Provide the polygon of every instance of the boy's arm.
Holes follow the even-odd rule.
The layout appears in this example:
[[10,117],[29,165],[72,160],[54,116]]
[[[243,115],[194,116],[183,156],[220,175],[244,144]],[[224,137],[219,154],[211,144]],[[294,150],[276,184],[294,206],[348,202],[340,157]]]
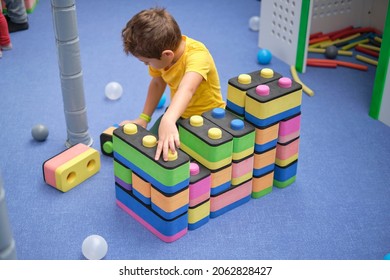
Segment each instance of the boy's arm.
[[194,72],[187,72],[184,76],[175,95],[168,108],[161,120],[159,128],[159,139],[157,148],[155,156],[155,160],[159,160],[161,153],[163,154],[163,158],[166,162],[168,159],[168,152],[169,148],[172,152],[176,152],[176,147],[180,147],[179,134],[176,125],[177,121],[186,109],[193,95],[201,83],[203,79],[202,75],[198,73]]
[[[145,115],[151,116],[155,110],[164,92],[166,87],[166,83],[164,81],[161,77],[153,77],[149,84],[147,96],[145,101],[144,106],[142,113],[147,114]],[[120,125],[123,125],[130,122],[132,123],[136,123],[140,125],[145,128],[147,127],[148,122],[142,119],[139,118],[134,120],[121,122]]]

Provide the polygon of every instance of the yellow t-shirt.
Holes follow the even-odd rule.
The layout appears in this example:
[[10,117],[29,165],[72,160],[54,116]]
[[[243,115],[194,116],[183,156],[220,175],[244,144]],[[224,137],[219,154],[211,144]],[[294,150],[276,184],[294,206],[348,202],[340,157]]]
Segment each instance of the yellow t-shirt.
[[188,118],[194,115],[200,115],[205,112],[217,108],[225,108],[225,103],[222,98],[218,73],[213,58],[205,45],[200,42],[185,36],[182,36],[184,41],[186,42],[185,51],[176,63],[167,70],[152,68],[154,67],[149,66],[149,74],[153,77],[160,77],[169,85],[171,101],[175,94],[185,73],[190,72],[195,72],[200,74],[203,78],[203,80],[193,96],[186,110],[182,115],[183,118]]

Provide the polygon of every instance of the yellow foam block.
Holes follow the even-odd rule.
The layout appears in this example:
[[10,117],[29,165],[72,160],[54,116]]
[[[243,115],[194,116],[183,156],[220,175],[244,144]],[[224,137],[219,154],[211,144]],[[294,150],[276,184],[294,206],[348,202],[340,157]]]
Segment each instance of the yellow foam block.
[[227,99],[233,103],[241,107],[244,107],[245,105],[245,101],[246,91],[243,91],[237,88],[232,86],[233,85],[228,84],[227,93]]
[[298,153],[295,154],[290,157],[285,159],[281,159],[277,158],[275,159],[275,163],[279,166],[284,167],[290,164],[296,160],[298,159]]
[[261,103],[247,95],[246,98],[246,111],[252,115],[260,119],[265,119],[284,112],[290,109],[297,107],[301,105],[302,94],[302,90],[300,89],[289,94],[272,100],[268,102]]
[[189,224],[193,224],[199,221],[208,216],[209,216],[210,212],[210,200],[206,201],[208,202],[203,203],[200,205],[193,208],[189,208],[188,213],[188,220]]
[[55,170],[55,174],[56,188],[63,192],[66,192],[83,182],[87,179],[96,174],[100,169],[100,156],[97,150],[90,148],[71,159],[60,166]]

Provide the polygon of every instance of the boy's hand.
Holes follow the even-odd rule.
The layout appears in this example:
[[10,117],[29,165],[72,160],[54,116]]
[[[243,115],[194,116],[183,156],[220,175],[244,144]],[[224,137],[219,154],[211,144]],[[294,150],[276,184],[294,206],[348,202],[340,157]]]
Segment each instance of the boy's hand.
[[132,120],[125,120],[123,121],[118,125],[122,126],[128,123],[134,123],[139,125],[143,127],[144,128],[146,128],[148,123],[144,120],[139,118],[138,119]]
[[180,143],[178,130],[176,126],[176,122],[170,120],[164,116],[161,121],[160,125],[159,126],[159,138],[156,152],[155,156],[155,160],[159,159],[162,152],[164,162],[168,160],[168,152],[170,149],[173,154],[176,150],[176,146],[178,148],[180,147]]

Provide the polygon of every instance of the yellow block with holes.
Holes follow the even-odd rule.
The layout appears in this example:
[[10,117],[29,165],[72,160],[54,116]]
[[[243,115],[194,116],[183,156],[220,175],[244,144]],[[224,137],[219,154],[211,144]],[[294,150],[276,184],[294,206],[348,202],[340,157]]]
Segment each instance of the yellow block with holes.
[[75,187],[97,173],[100,169],[100,156],[98,151],[92,148],[90,148],[66,162],[60,166],[55,170],[55,174],[56,188],[63,192],[66,192]]

